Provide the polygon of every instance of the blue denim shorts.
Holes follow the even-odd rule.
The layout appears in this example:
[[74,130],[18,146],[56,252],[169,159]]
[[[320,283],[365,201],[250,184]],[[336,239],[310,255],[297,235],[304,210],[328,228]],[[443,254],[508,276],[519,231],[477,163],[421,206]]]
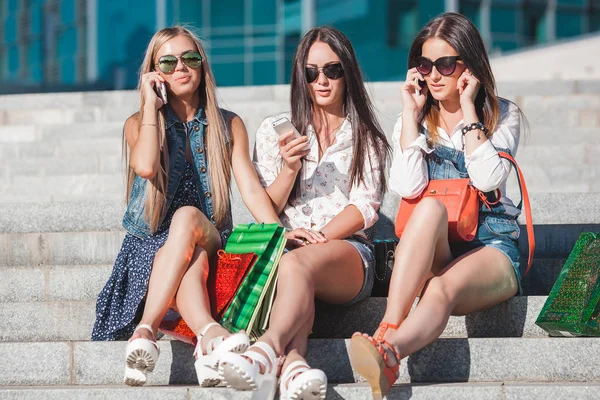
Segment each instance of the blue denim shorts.
[[484,246],[495,248],[505,255],[510,261],[515,272],[518,283],[519,295],[522,295],[521,280],[524,272],[520,262],[520,253],[518,245],[518,239],[520,235],[520,229],[515,217],[510,216],[506,214],[486,214],[482,219],[480,216],[480,223],[478,227],[475,239],[471,242],[455,243],[451,244],[452,255],[457,258],[471,250]]
[[342,306],[349,306],[370,297],[373,288],[375,268],[375,262],[374,247],[369,241],[362,237],[357,235],[353,235],[343,240],[354,246],[359,253],[363,262],[364,272],[364,280],[360,291],[354,298],[347,302],[340,305]]

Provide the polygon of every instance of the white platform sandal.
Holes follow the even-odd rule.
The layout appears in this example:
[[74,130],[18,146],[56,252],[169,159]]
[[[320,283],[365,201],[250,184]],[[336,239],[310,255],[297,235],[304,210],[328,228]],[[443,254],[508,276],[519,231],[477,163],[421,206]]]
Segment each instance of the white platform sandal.
[[[270,400],[274,398],[277,387],[277,370],[282,361],[282,358],[278,358],[271,346],[262,342],[257,342],[251,346],[242,354],[227,353],[223,356],[219,367],[219,371],[223,379],[228,387],[238,390],[250,390],[255,391],[252,396],[252,399],[261,400]],[[254,348],[258,348],[264,351],[268,358],[257,352]],[[260,373],[260,368],[261,364],[264,368],[264,373]]]
[[231,335],[227,337],[221,335],[210,340],[207,345],[207,352],[205,355],[201,348],[201,340],[205,336],[209,329],[215,326],[220,326],[215,321],[206,325],[201,333],[198,337],[198,342],[193,355],[198,357],[194,364],[196,371],[199,385],[203,387],[210,387],[219,385],[222,380],[218,370],[220,361],[224,354],[231,352],[236,353],[242,353],[249,347],[250,343],[248,335],[242,332]]
[[[159,348],[156,342],[145,338],[140,337],[129,342],[126,348],[126,366],[124,379],[124,383],[130,386],[140,386],[146,384],[146,376],[148,372],[152,372],[156,365],[160,353]],[[136,327],[134,333],[141,329],[146,329],[151,332],[153,338],[154,334],[152,327],[146,324],[141,324]]]
[[304,361],[295,361],[290,364],[280,378],[280,400],[322,400],[326,398],[327,384],[327,378],[325,373],[319,369],[313,369]]

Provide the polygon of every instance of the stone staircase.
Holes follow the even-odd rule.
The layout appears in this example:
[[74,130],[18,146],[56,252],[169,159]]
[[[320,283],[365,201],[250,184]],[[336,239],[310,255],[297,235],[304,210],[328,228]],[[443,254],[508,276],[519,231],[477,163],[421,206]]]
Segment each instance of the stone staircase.
[[[123,121],[135,110],[139,95],[133,92],[93,92],[56,94],[0,96],[0,311],[0,399],[78,398],[95,399],[114,398],[239,399],[251,396],[223,388],[205,389],[197,388],[191,346],[164,337],[160,342],[161,356],[156,371],[149,376],[148,388],[128,388],[122,385],[124,342],[89,342],[96,297],[108,276],[124,234],[120,222],[124,208],[121,139]],[[592,355],[600,352],[600,340],[589,338],[549,338],[534,322],[563,264],[581,231],[600,231],[600,191],[597,184],[600,173],[600,146],[595,139],[600,133],[600,82],[501,83],[498,93],[517,102],[528,117],[531,132],[517,156],[530,189],[536,233],[536,257],[531,272],[522,283],[526,294],[486,311],[463,317],[452,317],[440,340],[403,361],[401,376],[388,397],[399,399],[531,399],[560,398],[597,399],[600,386],[600,371]],[[386,298],[373,298],[348,309],[319,304],[313,337],[309,342],[309,363],[326,371],[329,379],[328,399],[370,399],[370,389],[352,373],[347,354],[348,338],[355,330],[373,332],[384,313]],[[222,105],[242,115],[251,137],[264,116],[288,109],[288,86],[221,89]],[[400,108],[399,83],[376,83],[369,86],[388,138]],[[378,237],[391,236],[398,197],[387,194],[378,224]],[[252,221],[234,187],[233,217],[236,223]],[[507,191],[517,191],[513,181]],[[523,228],[521,241],[528,236]]]

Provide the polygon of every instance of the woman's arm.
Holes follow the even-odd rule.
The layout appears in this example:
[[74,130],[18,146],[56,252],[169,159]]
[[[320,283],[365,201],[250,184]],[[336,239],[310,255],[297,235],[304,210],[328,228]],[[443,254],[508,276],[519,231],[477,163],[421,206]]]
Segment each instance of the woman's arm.
[[418,197],[427,185],[429,180],[428,173],[428,167],[424,155],[427,152],[431,152],[427,144],[425,135],[419,134],[417,138],[407,145],[403,150],[401,145],[401,141],[404,134],[403,123],[404,119],[403,114],[400,114],[394,128],[392,139],[393,153],[393,159],[390,171],[389,187],[394,192],[404,198],[410,199]]
[[160,151],[158,119],[158,110],[163,104],[156,94],[154,87],[164,81],[157,72],[146,73],[142,78],[142,94],[145,99],[142,120],[139,119],[139,113],[129,118],[126,122],[124,128],[125,135],[130,151],[129,165],[135,172],[139,176],[146,179],[150,179],[155,176],[160,166]]
[[307,141],[307,137],[303,136],[286,143],[292,136],[291,132],[279,136],[279,151],[283,161],[283,165],[277,177],[266,189],[269,196],[273,202],[278,214],[282,212],[292,190],[298,174],[302,166],[302,157],[308,153],[305,149]]
[[428,184],[428,170],[424,157],[424,153],[429,152],[425,136],[419,133],[419,125],[418,116],[425,103],[428,90],[427,86],[421,88],[418,82],[425,79],[414,67],[407,71],[407,77],[402,90],[403,111],[399,116],[394,128],[392,141],[393,153],[393,160],[390,175],[390,189],[404,198],[416,198]]
[[248,149],[249,145],[247,132],[244,124],[240,117],[236,115],[231,121],[231,130],[233,142],[232,155],[232,167],[235,179],[243,200],[257,222],[262,223],[280,223],[277,213],[274,211],[271,200],[261,184],[251,162]]
[[521,117],[520,112],[517,106],[509,102],[501,104],[501,114],[499,118],[498,127],[489,140],[487,139],[469,154],[465,154],[465,163],[470,177],[474,186],[484,192],[488,192],[496,189],[502,185],[506,180],[511,170],[511,165],[508,160],[500,158],[497,149],[506,149],[514,158],[518,148],[520,136],[520,127]]
[[265,187],[277,214],[282,214],[302,164],[302,158],[309,152],[305,149],[307,145],[307,137],[303,136],[286,143],[292,135],[292,131],[279,136],[271,126],[272,118],[267,118],[261,124],[257,131],[254,152],[254,165],[261,181],[262,186]]

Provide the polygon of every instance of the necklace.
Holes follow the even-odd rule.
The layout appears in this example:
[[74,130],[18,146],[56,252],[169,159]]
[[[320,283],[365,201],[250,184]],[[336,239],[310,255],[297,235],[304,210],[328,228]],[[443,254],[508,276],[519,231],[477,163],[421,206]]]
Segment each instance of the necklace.
[[325,142],[333,136],[340,130],[343,125],[345,121],[345,119],[338,127],[324,137],[322,139],[317,133],[318,142],[319,140],[319,144],[321,147],[324,143]]

